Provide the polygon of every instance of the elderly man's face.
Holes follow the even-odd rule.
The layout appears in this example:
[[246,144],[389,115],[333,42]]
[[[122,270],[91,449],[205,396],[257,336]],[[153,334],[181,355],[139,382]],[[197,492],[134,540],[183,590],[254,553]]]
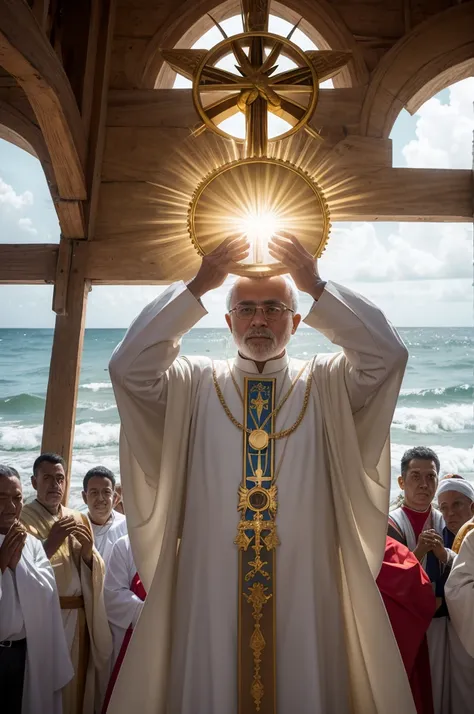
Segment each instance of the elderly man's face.
[[466,496],[456,491],[446,491],[439,496],[438,507],[446,523],[447,528],[455,535],[459,530],[467,521],[471,519],[474,513],[474,503]]
[[[278,313],[274,306],[282,306],[291,307],[291,292],[288,285],[284,279],[280,277],[270,278],[242,278],[237,281],[232,292],[231,314],[226,315],[226,320],[240,353],[246,358],[261,362],[276,358],[282,354],[292,335],[296,331],[301,319],[301,315],[295,315],[289,310],[282,310],[280,319],[274,320],[270,319],[272,313]],[[258,307],[253,316],[245,317],[239,317],[234,309],[240,306],[251,308]],[[262,308],[267,308],[267,314]]]
[[19,519],[23,503],[22,489],[21,484],[18,478],[14,476],[0,476],[0,534],[6,534],[15,521]]

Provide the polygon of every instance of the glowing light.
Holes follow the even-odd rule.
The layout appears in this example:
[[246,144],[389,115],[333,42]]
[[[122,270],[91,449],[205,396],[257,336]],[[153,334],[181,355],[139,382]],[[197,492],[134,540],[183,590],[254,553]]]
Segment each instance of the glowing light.
[[250,241],[252,248],[251,254],[247,260],[252,263],[262,264],[275,262],[268,253],[268,246],[269,240],[282,228],[279,224],[278,216],[273,212],[269,211],[264,211],[260,212],[256,211],[243,216],[238,222],[238,230],[243,232]]

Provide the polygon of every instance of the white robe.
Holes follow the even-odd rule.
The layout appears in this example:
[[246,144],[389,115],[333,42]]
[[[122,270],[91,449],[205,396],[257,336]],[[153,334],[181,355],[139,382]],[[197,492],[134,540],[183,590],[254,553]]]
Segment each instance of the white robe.
[[[10,635],[19,634],[8,631],[12,626],[7,624],[19,603],[27,642],[27,649],[22,708],[22,714],[62,714],[62,700],[61,689],[73,678],[74,673],[65,636],[53,569],[46,555],[41,542],[28,534],[21,557],[13,575],[9,568],[0,574],[0,609],[2,613],[0,632],[0,640],[9,639]],[[0,546],[6,536],[0,534]]]
[[113,638],[114,648],[112,666],[114,665],[120,651],[126,631],[130,626],[135,627],[144,604],[142,600],[130,590],[131,585],[137,571],[133,558],[129,536],[123,536],[114,544],[110,556],[105,580],[104,597],[106,610]]
[[112,549],[115,543],[120,538],[127,535],[127,527],[126,516],[113,510],[109,519],[103,526],[95,524],[89,519],[94,536],[94,545],[104,561],[106,572]]
[[474,712],[474,563],[474,531],[470,531],[464,539],[459,552],[455,559],[445,587],[445,595],[451,620],[451,627],[454,631],[457,639],[456,658],[453,664],[459,697],[459,712],[463,711],[467,714]]
[[[344,348],[345,354],[317,356],[310,402],[303,423],[287,441],[276,441],[276,465],[287,448],[278,481],[278,531],[282,543],[277,550],[276,606],[278,712],[357,714],[412,714],[415,710],[406,675],[374,577],[378,573],[384,553],[390,486],[388,433],[408,354],[398,336],[377,308],[344,288],[329,283],[305,321]],[[237,490],[242,476],[242,435],[224,414],[213,385],[211,360],[204,358],[178,358],[180,338],[207,313],[182,283],[172,286],[141,313],[112,357],[110,370],[122,423],[120,452],[122,482],[133,554],[148,595],[112,697],[109,714],[126,714],[132,705],[143,714],[237,714],[237,637],[238,555],[234,540],[239,519]],[[303,364],[286,356],[266,363],[263,374],[277,379],[277,395],[282,396]],[[277,418],[278,430],[293,425],[300,411],[306,382],[304,374]],[[220,387],[234,416],[242,418],[242,407],[224,361],[215,362]],[[241,386],[245,375],[257,373],[254,362],[237,357],[231,366]],[[175,546],[181,533],[178,559]]]

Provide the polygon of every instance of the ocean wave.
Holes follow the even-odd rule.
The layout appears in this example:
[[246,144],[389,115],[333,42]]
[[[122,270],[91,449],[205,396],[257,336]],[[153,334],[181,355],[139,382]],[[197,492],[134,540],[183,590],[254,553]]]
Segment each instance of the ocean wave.
[[32,412],[43,412],[45,407],[45,398],[34,394],[22,393],[0,399],[0,413],[5,414],[22,414]]
[[[79,450],[95,448],[105,446],[118,446],[119,434],[119,424],[103,424],[92,422],[85,422],[77,425],[75,430],[74,447]],[[41,425],[27,427],[8,424],[10,425],[0,425],[0,449],[7,451],[27,451],[36,450],[40,447],[43,429]]]
[[420,407],[397,407],[392,423],[392,427],[422,434],[434,434],[442,432],[460,432],[474,427],[474,414],[472,404],[450,404],[431,409]]
[[439,401],[441,397],[445,400],[468,400],[474,398],[474,386],[469,384],[464,384],[450,387],[426,388],[403,388],[400,392],[400,401],[402,402],[414,397],[424,402],[435,401]]
[[88,383],[81,385],[80,384],[80,389],[85,389],[90,390],[96,392],[101,390],[110,389],[112,388],[112,383],[110,382],[90,382],[92,383]]
[[[441,467],[440,476],[450,473],[456,473],[461,475],[474,473],[474,446],[467,449],[445,445],[430,445],[440,459]],[[405,451],[412,447],[412,445],[405,445],[392,442],[391,447],[392,471],[398,473],[401,459]]]

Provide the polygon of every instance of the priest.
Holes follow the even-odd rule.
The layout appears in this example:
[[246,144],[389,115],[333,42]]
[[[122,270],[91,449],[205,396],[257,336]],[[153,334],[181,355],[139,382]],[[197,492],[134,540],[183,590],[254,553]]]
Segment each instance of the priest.
[[19,521],[23,500],[21,483],[18,473],[12,468],[0,464],[0,695],[1,711],[7,714],[62,714],[62,690],[74,675],[64,632],[53,570],[40,541],[27,533]]
[[37,498],[22,509],[21,520],[30,534],[40,539],[53,568],[60,600],[64,628],[74,670],[74,678],[63,691],[63,714],[89,714],[101,704],[107,683],[109,659],[112,651],[112,642],[103,599],[104,577],[104,562],[93,545],[93,539],[88,520],[85,515],[61,505],[66,486],[65,463],[60,455],[46,453],[36,458],[33,469],[32,483]]
[[181,337],[207,315],[200,298],[222,284],[237,262],[248,256],[249,244],[241,237],[230,237],[203,259],[197,275],[189,284],[175,283],[137,317],[111,359],[110,370],[122,425],[120,452],[122,481],[133,554],[148,595],[108,707],[112,714],[128,714],[132,707],[142,714],[234,714],[246,712],[369,714],[415,714],[408,680],[375,580],[383,558],[390,486],[389,429],[407,359],[407,350],[382,313],[368,301],[341,286],[321,279],[314,258],[288,233],[269,242],[270,254],[286,267],[298,288],[314,300],[305,322],[343,349],[304,361],[289,358],[285,347],[301,322],[295,288],[283,277],[237,280],[228,297],[226,320],[238,350],[232,361],[179,357]]

